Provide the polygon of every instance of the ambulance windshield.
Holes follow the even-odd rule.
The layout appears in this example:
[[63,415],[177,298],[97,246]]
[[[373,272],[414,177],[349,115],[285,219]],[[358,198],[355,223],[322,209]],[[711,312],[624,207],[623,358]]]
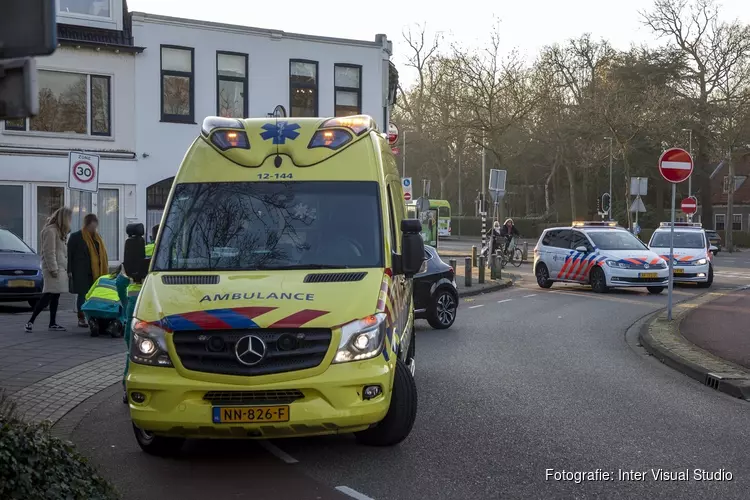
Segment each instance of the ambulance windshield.
[[174,193],[154,257],[154,270],[229,270],[331,269],[383,267],[383,248],[378,184],[374,182],[261,182],[189,183],[176,185]]

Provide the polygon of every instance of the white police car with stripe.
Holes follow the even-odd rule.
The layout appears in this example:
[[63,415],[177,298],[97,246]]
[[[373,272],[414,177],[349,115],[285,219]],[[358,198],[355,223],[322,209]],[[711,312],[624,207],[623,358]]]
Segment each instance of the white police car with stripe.
[[650,293],[660,294],[668,284],[668,267],[664,259],[652,251],[641,241],[615,222],[595,222],[574,222],[571,226],[545,229],[534,249],[534,271],[539,287],[548,288],[555,282],[567,282],[591,285],[595,292],[603,293],[612,287],[646,287]]

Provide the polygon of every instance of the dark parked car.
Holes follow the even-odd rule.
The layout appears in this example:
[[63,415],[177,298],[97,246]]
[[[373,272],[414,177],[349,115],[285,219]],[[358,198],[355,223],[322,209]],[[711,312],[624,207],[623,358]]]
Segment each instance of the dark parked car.
[[430,246],[425,246],[425,260],[421,270],[414,278],[414,291],[415,319],[426,319],[434,329],[447,329],[454,323],[458,304],[458,292],[456,286],[454,269],[441,260],[435,248]]
[[0,301],[27,301],[33,307],[42,295],[43,279],[41,269],[41,258],[19,238],[9,230],[0,228]]
[[717,248],[714,252],[714,256],[721,251],[721,238],[719,234],[714,230],[705,230],[707,236],[709,240],[709,243]]

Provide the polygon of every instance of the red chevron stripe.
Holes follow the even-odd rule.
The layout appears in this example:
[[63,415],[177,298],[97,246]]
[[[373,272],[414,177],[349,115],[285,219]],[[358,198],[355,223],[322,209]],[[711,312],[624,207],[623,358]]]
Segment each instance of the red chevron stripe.
[[562,274],[565,273],[567,268],[570,263],[571,256],[570,258],[570,256],[566,258],[563,266],[559,272],[557,277],[560,278],[564,275]]
[[276,322],[268,328],[298,328],[311,321],[330,313],[327,311],[323,311],[307,309],[305,310],[299,311]]
[[252,319],[274,310],[278,308],[275,307],[242,307],[238,308],[234,308],[231,310],[250,319]]
[[190,312],[179,315],[184,319],[193,323],[202,329],[209,330],[233,329],[232,326],[222,320],[214,315],[204,311],[193,311],[195,312]]

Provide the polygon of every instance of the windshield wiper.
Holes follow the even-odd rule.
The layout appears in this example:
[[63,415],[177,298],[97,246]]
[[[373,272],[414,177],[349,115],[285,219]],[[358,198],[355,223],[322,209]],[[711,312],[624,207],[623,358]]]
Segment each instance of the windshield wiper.
[[257,269],[262,271],[271,270],[307,270],[330,269],[349,269],[351,266],[332,265],[318,264],[299,264],[295,265],[273,266],[259,268]]

